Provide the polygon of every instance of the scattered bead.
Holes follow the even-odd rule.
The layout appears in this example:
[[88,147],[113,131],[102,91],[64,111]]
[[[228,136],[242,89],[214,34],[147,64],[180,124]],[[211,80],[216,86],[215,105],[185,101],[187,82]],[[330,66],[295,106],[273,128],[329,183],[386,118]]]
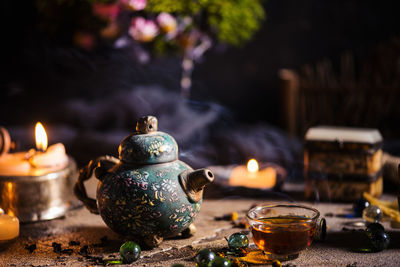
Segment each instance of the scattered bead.
[[375,233],[380,232],[384,232],[385,230],[383,226],[379,223],[370,223],[372,224],[368,224],[366,228],[366,232],[367,236],[370,236],[374,234]]
[[216,258],[209,263],[208,267],[231,267],[231,262],[227,259],[223,257],[219,256],[216,257]]
[[229,237],[228,242],[229,250],[235,252],[241,251],[249,246],[249,240],[247,236],[245,234],[241,233],[234,233]]
[[327,230],[327,226],[325,218],[322,218],[318,220],[316,230],[314,237],[315,240],[318,241],[325,241],[326,237]]
[[390,238],[388,234],[384,232],[384,228],[381,224],[377,223],[372,223],[367,226],[366,230],[366,234],[369,239],[374,250],[374,251],[378,252],[383,250],[387,248],[388,247],[390,242]]
[[378,206],[372,205],[370,205],[363,210],[362,217],[365,220],[369,222],[378,222],[382,220],[383,214],[381,210]]
[[362,217],[363,210],[369,206],[370,206],[370,204],[367,200],[362,197],[362,198],[359,199],[354,203],[353,208],[354,213],[355,217]]
[[139,259],[141,251],[141,249],[139,245],[134,242],[130,241],[126,242],[120,247],[120,255],[122,259],[123,262],[129,264]]
[[389,236],[387,233],[383,232],[379,232],[378,234],[373,235],[373,236],[370,240],[374,250],[378,252],[384,250],[389,246],[390,240]]
[[212,261],[216,258],[216,254],[210,250],[208,249],[202,249],[196,254],[195,258],[196,266],[201,267],[207,267],[210,263]]
[[272,262],[272,266],[275,267],[282,267],[282,265],[280,261],[279,260],[275,260]]

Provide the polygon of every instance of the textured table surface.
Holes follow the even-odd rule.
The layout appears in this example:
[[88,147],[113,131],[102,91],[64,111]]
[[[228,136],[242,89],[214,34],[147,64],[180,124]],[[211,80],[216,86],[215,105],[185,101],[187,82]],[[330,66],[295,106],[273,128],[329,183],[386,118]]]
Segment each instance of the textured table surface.
[[[91,214],[83,207],[69,212],[65,218],[50,221],[21,225],[21,236],[6,249],[0,252],[0,266],[76,266],[101,265],[102,259],[108,259],[119,258],[118,250],[124,239],[111,231],[103,222],[99,216]],[[400,230],[390,228],[389,222],[383,222],[391,238],[391,245],[387,250],[376,253],[358,253],[353,250],[361,245],[360,233],[356,231],[351,231],[348,222],[353,222],[360,219],[344,218],[343,214],[351,213],[351,204],[338,204],[301,202],[307,205],[312,206],[320,210],[322,216],[326,216],[328,227],[328,234],[326,242],[315,242],[296,259],[283,264],[290,263],[299,266],[400,266]],[[143,251],[140,259],[130,266],[170,266],[174,263],[181,263],[187,266],[195,266],[192,257],[200,249],[206,247],[220,250],[228,245],[224,238],[235,232],[242,231],[243,229],[233,227],[229,221],[215,221],[214,217],[229,212],[237,211],[242,216],[253,203],[267,203],[276,202],[276,200],[267,199],[227,198],[217,200],[213,199],[205,199],[200,213],[196,219],[197,233],[188,239],[177,238],[164,241],[159,247],[152,250]],[[53,242],[60,244],[63,252],[54,252]],[[88,256],[82,255],[80,250],[88,244]],[[25,247],[36,244],[36,249],[31,252]]]

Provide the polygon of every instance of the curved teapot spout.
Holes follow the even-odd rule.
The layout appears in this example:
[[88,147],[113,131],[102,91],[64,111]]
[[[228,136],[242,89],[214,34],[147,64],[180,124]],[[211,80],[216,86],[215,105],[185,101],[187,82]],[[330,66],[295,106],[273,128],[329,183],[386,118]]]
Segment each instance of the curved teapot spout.
[[214,181],[214,175],[210,170],[206,169],[199,169],[193,171],[187,170],[183,172],[179,175],[180,182],[184,190],[188,197],[191,202],[198,202],[202,199],[204,186]]

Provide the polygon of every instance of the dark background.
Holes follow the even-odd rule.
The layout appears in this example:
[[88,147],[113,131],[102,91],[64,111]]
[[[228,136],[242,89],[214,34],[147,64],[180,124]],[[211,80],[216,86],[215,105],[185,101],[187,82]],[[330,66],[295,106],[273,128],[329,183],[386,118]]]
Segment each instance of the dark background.
[[[387,42],[391,38],[399,35],[398,10],[397,1],[320,1],[270,0],[265,3],[267,18],[261,30],[250,43],[240,48],[219,46],[205,54],[204,61],[194,66],[192,100],[214,101],[228,107],[239,120],[249,122],[261,121],[275,125],[279,124],[279,117],[277,71],[281,68],[298,68],[304,64],[328,58],[335,62],[346,51],[352,51],[358,60],[364,58],[378,44]],[[60,117],[57,111],[60,103],[68,99],[83,98],[91,100],[109,95],[121,90],[131,89],[134,85],[157,84],[174,91],[179,91],[180,64],[177,58],[154,59],[149,66],[132,63],[129,51],[118,51],[105,49],[87,52],[55,42],[35,30],[38,22],[32,3],[17,1],[2,1],[3,34],[2,32],[1,68],[0,120],[4,125],[25,124],[40,119],[50,121],[58,121]]]
[[[153,58],[150,64],[143,65],[135,62],[133,52],[128,49],[120,50],[101,48],[89,52],[75,48],[63,39],[54,39],[37,30],[39,19],[35,11],[33,2],[3,1],[1,5],[2,33],[2,44],[0,66],[0,124],[9,128],[12,135],[22,143],[22,147],[32,147],[34,122],[43,121],[49,132],[49,144],[60,141],[66,144],[67,150],[81,164],[85,164],[89,159],[102,154],[115,153],[118,144],[124,136],[134,131],[136,120],[139,116],[150,114],[158,116],[160,123],[160,129],[173,135],[180,145],[181,157],[195,167],[217,164],[243,163],[252,157],[289,166],[302,164],[301,138],[293,139],[280,129],[280,90],[277,73],[282,68],[298,69],[305,64],[312,64],[324,59],[331,59],[334,68],[338,68],[340,56],[349,50],[355,57],[355,62],[362,62],[379,44],[384,44],[400,35],[397,1],[271,0],[265,2],[267,18],[261,29],[248,44],[239,48],[219,45],[206,53],[202,62],[195,65],[191,102],[186,102],[179,98],[180,60],[176,57]],[[400,152],[398,141],[385,146],[389,152]]]

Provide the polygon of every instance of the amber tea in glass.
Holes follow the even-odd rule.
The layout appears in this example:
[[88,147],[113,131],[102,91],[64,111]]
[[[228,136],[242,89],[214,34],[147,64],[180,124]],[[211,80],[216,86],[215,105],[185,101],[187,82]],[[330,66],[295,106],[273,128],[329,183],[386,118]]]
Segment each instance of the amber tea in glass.
[[271,259],[280,258],[284,258],[288,256],[294,256],[311,244],[316,230],[316,221],[319,216],[319,212],[315,209],[297,205],[284,205],[273,205],[257,207],[250,210],[247,215],[249,220],[254,241],[258,248],[265,252]]

